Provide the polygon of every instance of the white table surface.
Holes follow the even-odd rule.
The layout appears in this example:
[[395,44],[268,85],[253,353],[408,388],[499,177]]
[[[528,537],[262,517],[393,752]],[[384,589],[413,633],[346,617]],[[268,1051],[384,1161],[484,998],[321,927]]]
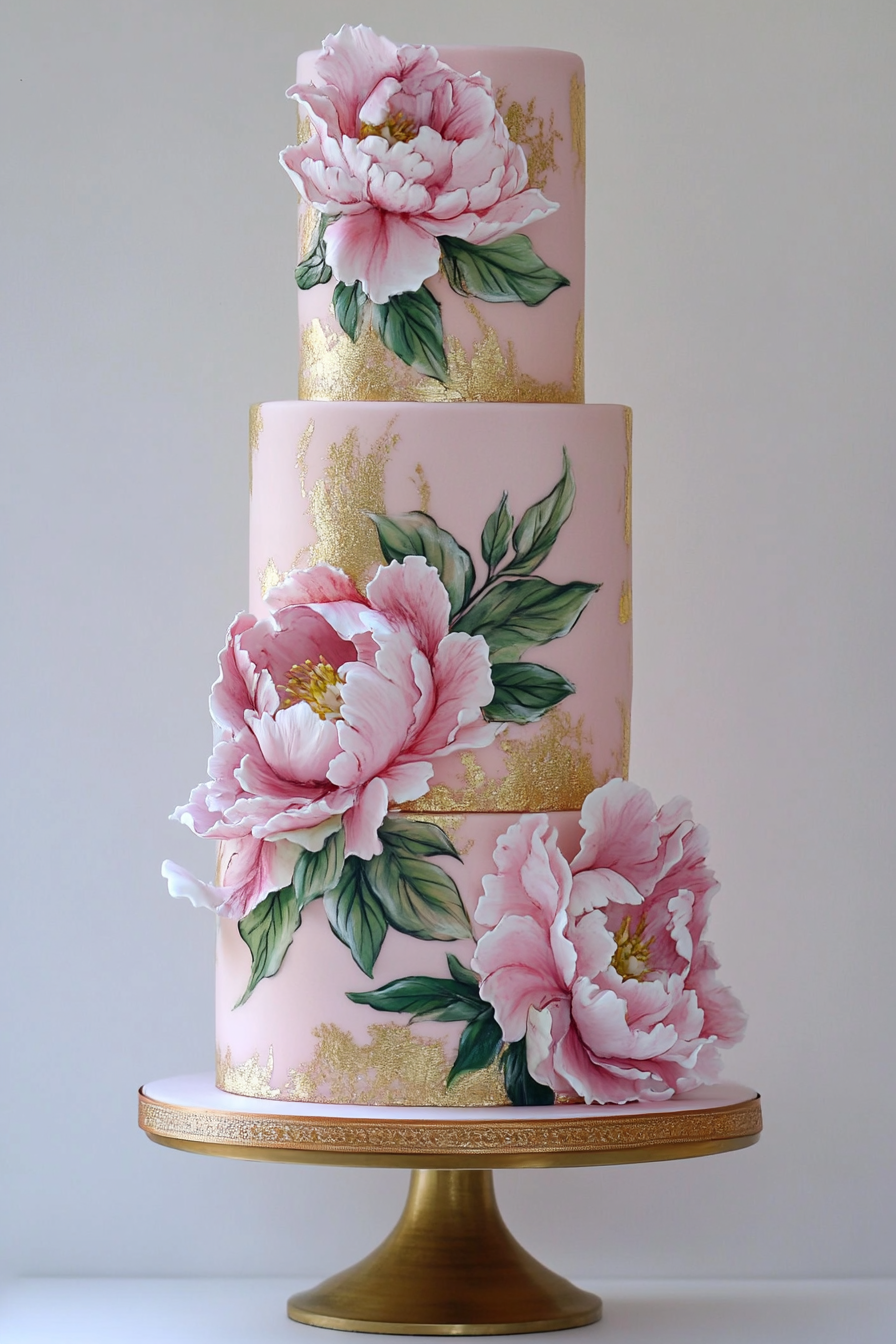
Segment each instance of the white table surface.
[[[289,1294],[312,1285],[312,1279],[30,1279],[7,1284],[0,1291],[0,1344],[337,1344],[378,1338],[318,1329],[289,1321],[284,1308]],[[579,1282],[604,1297],[604,1320],[596,1325],[548,1336],[563,1344],[733,1344],[893,1344],[896,1339],[896,1280],[664,1281],[608,1280]]]

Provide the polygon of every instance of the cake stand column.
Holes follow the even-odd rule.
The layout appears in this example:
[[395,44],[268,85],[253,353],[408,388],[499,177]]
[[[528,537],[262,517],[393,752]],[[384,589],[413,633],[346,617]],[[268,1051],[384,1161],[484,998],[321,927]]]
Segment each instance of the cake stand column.
[[398,1224],[381,1245],[356,1265],[289,1299],[288,1314],[295,1321],[337,1329],[394,1334],[475,1335],[522,1333],[577,1327],[600,1320],[602,1302],[541,1265],[512,1237],[497,1208],[492,1170],[435,1170],[414,1170],[407,1201]]

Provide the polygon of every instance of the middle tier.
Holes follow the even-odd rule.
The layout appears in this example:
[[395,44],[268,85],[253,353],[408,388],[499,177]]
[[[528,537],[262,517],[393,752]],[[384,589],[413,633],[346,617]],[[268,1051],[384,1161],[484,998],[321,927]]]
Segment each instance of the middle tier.
[[404,807],[443,813],[578,810],[587,794],[610,777],[627,774],[631,699],[631,413],[621,406],[503,404],[313,403],[291,401],[256,404],[250,414],[250,610],[267,615],[264,597],[290,570],[324,563],[345,571],[363,595],[379,565],[413,553],[439,568],[451,597],[451,629],[485,638],[489,647],[495,700],[483,712],[499,728],[490,745],[436,756],[429,792]]

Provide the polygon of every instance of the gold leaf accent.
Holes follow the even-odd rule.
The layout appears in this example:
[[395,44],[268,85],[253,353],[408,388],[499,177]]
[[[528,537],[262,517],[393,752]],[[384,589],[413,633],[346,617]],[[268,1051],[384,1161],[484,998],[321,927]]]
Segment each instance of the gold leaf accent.
[[429,512],[431,497],[431,489],[422,464],[418,462],[415,468],[415,472],[416,482],[419,493],[419,506],[421,511],[425,513]]
[[399,436],[391,432],[394,421],[390,421],[384,432],[366,454],[362,452],[357,428],[350,429],[343,440],[330,445],[325,473],[315,481],[310,491],[309,512],[319,541],[309,548],[307,565],[326,563],[344,570],[362,590],[371,569],[383,562],[376,529],[367,513],[386,513],[384,470]]
[[311,120],[307,115],[303,116],[300,109],[297,104],[296,113],[296,147],[300,146],[305,143],[311,138],[313,131]]
[[619,776],[626,781],[629,777],[629,770],[631,738],[630,709],[622,700],[617,700],[621,718],[621,744],[620,749],[616,756],[616,765]]
[[269,591],[282,582],[286,576],[286,572],[281,572],[276,565],[273,559],[270,557],[264,570],[259,573],[259,580],[261,588],[262,598],[266,597]]
[[508,1101],[497,1061],[489,1069],[462,1076],[448,1089],[446,1082],[450,1066],[440,1039],[415,1036],[408,1025],[373,1025],[368,1027],[369,1044],[359,1045],[350,1033],[332,1024],[323,1024],[313,1031],[319,1042],[311,1062],[289,1072],[289,1080],[283,1094],[286,1099],[351,1105],[480,1106],[508,1105]]
[[303,260],[310,251],[316,235],[320,219],[320,213],[312,207],[305,207],[299,214],[297,251],[299,261]]
[[628,580],[624,580],[619,600],[619,611],[618,620],[621,625],[628,624],[632,618],[632,597],[631,586]]
[[574,360],[570,383],[542,382],[520,371],[512,339],[503,348],[495,329],[485,322],[474,303],[466,304],[479,326],[480,338],[474,341],[470,357],[454,335],[446,336],[448,382],[418,375],[387,349],[368,323],[354,343],[347,334],[335,331],[315,317],[302,331],[299,397],[303,400],[348,401],[377,401],[392,400],[431,403],[476,401],[499,402],[577,403],[584,401],[584,321],[580,315],[575,334]]
[[305,478],[307,452],[315,429],[315,420],[311,418],[301,436],[298,443],[296,457],[296,467],[300,474],[300,485],[302,497],[306,498]]
[[235,1065],[232,1060],[231,1051],[229,1046],[223,1055],[216,1048],[216,1086],[225,1091],[258,1098],[275,1099],[281,1095],[280,1089],[271,1089],[270,1084],[274,1066],[273,1046],[270,1046],[267,1065],[261,1065],[258,1051],[242,1065]]
[[474,752],[461,753],[465,781],[457,790],[441,783],[406,807],[409,812],[516,812],[577,810],[590,792],[609,777],[606,773],[599,779],[595,776],[590,751],[591,740],[584,727],[584,718],[574,722],[568,712],[556,708],[543,717],[538,733],[526,738],[503,737],[499,740],[506,762],[506,773],[499,779],[488,778]]
[[258,451],[260,438],[263,428],[263,420],[260,402],[250,406],[249,415],[249,435],[248,458],[249,492],[251,496],[253,486],[253,479],[254,459]]
[[506,88],[500,88],[495,95],[496,108],[503,117],[511,140],[522,146],[526,155],[530,185],[540,190],[546,190],[548,173],[558,171],[554,149],[555,141],[564,139],[562,134],[554,128],[555,114],[551,109],[547,129],[544,117],[537,114],[535,98],[530,98],[525,108],[519,101],[512,102],[505,112]]
[[632,539],[632,469],[633,419],[631,407],[623,407],[626,439],[626,461],[624,495],[624,539],[626,544],[630,546]]
[[572,136],[572,145],[576,160],[574,172],[581,172],[584,179],[586,168],[586,122],[585,85],[576,72],[572,74],[570,85],[570,116]]

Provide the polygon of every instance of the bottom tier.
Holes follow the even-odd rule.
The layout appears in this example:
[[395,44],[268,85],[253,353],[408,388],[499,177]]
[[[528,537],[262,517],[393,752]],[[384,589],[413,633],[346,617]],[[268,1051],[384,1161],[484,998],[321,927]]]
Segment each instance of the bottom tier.
[[[276,974],[260,981],[242,1004],[252,970],[252,956],[235,920],[218,919],[216,970],[217,1087],[242,1096],[341,1104],[431,1106],[495,1106],[509,1103],[499,1059],[449,1080],[462,1035],[476,1012],[474,978],[468,971],[481,928],[474,919],[486,874],[496,872],[495,851],[500,837],[521,818],[519,813],[400,814],[394,820],[396,838],[415,841],[413,827],[423,827],[430,851],[438,829],[455,852],[410,859],[410,883],[399,876],[394,888],[413,906],[413,881],[438,880],[437,868],[455,883],[473,931],[467,937],[451,936],[452,922],[464,916],[451,908],[451,889],[446,890],[444,923],[425,936],[410,936],[399,927],[403,912],[395,906],[370,977],[359,967],[347,946],[334,934],[324,900],[316,899],[304,908],[299,926]],[[452,1021],[413,1020],[425,1008],[420,991],[415,999],[406,998],[406,1011],[385,1011],[347,997],[351,994],[366,994],[409,976],[442,982],[441,992],[430,984],[429,995],[444,994],[444,1013],[460,1017]],[[563,853],[571,860],[582,836],[577,810],[548,814]],[[485,1022],[466,1037],[482,1058],[489,1055],[489,1025]],[[414,923],[414,910],[405,910],[407,926]],[[478,1060],[467,1052],[466,1063]],[[429,1011],[440,1011],[430,1000]]]

